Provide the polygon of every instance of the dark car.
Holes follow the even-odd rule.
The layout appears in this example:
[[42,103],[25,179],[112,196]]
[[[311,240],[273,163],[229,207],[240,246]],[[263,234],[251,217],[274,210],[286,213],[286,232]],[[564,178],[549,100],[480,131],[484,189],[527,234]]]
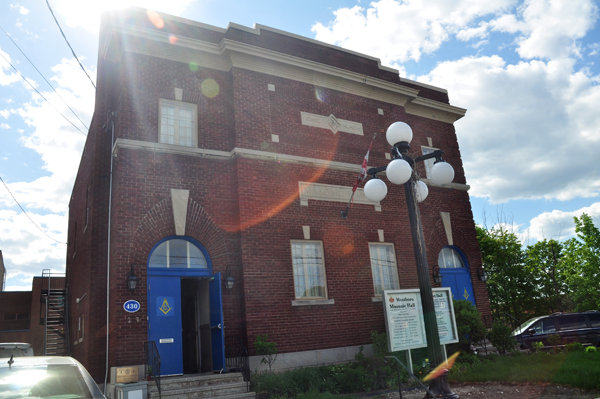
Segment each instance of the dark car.
[[561,346],[574,342],[578,342],[584,345],[589,345],[600,346],[600,312],[596,311],[589,311],[580,313],[555,313],[550,315],[533,318],[527,321],[514,331],[513,335],[523,349],[530,349],[533,342],[542,342],[545,347],[552,346],[548,339],[550,335],[558,335],[561,339]]

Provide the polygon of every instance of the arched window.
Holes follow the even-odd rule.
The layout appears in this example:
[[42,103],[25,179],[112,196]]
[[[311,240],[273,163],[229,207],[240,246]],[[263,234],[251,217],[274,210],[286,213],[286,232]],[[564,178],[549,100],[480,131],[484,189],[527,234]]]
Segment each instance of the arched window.
[[454,249],[450,247],[444,247],[440,252],[438,259],[438,266],[441,268],[463,268],[465,267],[462,259],[458,252]]
[[155,247],[150,257],[148,264],[148,268],[154,268],[203,269],[208,269],[208,264],[206,258],[200,248],[190,241],[179,238],[174,238],[165,240]]

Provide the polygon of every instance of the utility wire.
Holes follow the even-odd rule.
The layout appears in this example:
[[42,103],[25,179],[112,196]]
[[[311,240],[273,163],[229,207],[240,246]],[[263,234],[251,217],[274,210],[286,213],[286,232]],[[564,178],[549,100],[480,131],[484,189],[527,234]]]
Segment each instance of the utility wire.
[[46,3],[63,37],[71,50],[71,51],[73,55],[92,84],[95,90],[97,88],[96,87],[94,83],[90,77],[85,70],[85,69],[81,63],[78,58],[66,37],[58,21],[55,16],[51,7],[48,0],[46,0]]
[[13,43],[25,57],[40,75],[53,90],[74,115],[88,131],[90,129],[89,128],[78,116],[74,111],[66,102],[60,95],[56,90],[44,76],[35,65],[27,56],[23,51],[11,37],[0,25],[0,28]]
[[85,136],[88,136],[80,129],[63,114],[47,99],[34,87],[32,83],[31,83],[22,75],[20,71],[9,62],[2,54],[2,52],[0,52],[0,57],[1,57],[20,75],[22,79],[26,82],[55,110],[66,120],[82,134]]
[[40,226],[36,224],[23,208],[16,199],[2,178],[0,176],[0,182],[1,180],[5,187],[19,207],[23,212],[36,227],[45,235],[49,238],[61,244],[68,245],[50,236],[45,232],[44,232]]

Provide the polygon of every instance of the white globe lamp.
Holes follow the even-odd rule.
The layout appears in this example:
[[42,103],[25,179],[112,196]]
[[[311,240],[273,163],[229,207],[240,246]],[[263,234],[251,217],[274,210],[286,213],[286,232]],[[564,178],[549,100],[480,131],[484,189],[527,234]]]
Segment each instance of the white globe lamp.
[[365,184],[364,189],[364,193],[368,200],[375,202],[379,202],[383,200],[387,194],[387,185],[381,180],[377,178],[372,178]]
[[386,173],[388,180],[395,184],[403,184],[407,182],[410,178],[412,174],[412,169],[408,162],[403,159],[393,159],[388,165],[386,169]]
[[386,132],[386,138],[389,144],[393,146],[398,143],[404,142],[410,143],[413,137],[412,130],[409,125],[403,122],[393,122],[388,128]]
[[449,163],[445,162],[438,162],[433,165],[431,172],[431,179],[435,185],[446,185],[451,183],[454,178],[454,169]]
[[417,201],[420,202],[424,201],[427,198],[428,194],[428,188],[426,184],[423,181],[419,180],[415,185],[415,190]]

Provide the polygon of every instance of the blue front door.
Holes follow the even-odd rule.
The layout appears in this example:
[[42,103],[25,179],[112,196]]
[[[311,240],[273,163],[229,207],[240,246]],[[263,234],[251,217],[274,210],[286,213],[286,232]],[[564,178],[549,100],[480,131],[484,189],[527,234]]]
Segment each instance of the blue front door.
[[223,322],[222,298],[221,293],[221,274],[220,272],[213,275],[213,279],[209,284],[210,310],[211,345],[212,346],[212,351],[213,371],[225,371],[224,327]]
[[183,374],[182,324],[181,317],[181,281],[180,277],[155,276],[148,276],[148,334],[149,340],[156,343],[159,353],[161,361],[161,375],[178,375]]
[[450,268],[440,269],[440,273],[442,277],[442,286],[450,288],[453,296],[453,300],[468,300],[474,305],[476,305],[470,276],[468,268],[465,267],[461,268]]

